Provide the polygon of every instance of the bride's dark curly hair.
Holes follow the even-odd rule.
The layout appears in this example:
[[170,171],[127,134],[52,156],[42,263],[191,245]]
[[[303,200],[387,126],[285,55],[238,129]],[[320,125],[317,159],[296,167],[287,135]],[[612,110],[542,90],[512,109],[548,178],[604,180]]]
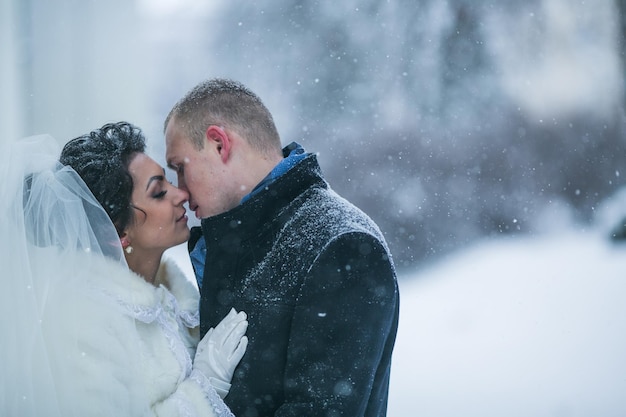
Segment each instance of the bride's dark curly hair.
[[141,129],[127,122],[108,123],[100,128],[71,140],[65,144],[59,159],[61,163],[74,169],[83,180],[110,217],[120,237],[128,225],[132,223],[134,218],[131,200],[133,188],[133,181],[128,169],[130,163],[135,154],[145,152],[145,138]]

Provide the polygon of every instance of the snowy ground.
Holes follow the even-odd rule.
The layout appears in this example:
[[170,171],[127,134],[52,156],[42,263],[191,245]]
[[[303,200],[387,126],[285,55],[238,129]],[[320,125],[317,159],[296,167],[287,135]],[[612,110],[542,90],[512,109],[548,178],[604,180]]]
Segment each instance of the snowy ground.
[[404,276],[400,283],[401,305],[400,326],[394,356],[388,413],[390,417],[498,416],[521,417],[626,416],[626,244],[614,245],[598,233],[580,233],[569,232],[547,237],[487,242],[475,246],[411,276]]

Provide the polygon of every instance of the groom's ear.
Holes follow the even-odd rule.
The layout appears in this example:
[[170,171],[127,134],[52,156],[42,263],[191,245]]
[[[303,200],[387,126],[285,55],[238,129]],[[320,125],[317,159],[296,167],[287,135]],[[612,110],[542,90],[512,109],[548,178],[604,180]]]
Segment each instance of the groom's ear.
[[229,135],[222,127],[216,125],[212,125],[207,128],[206,135],[207,145],[213,147],[218,154],[222,162],[225,163],[228,161],[230,155],[232,143],[231,139]]

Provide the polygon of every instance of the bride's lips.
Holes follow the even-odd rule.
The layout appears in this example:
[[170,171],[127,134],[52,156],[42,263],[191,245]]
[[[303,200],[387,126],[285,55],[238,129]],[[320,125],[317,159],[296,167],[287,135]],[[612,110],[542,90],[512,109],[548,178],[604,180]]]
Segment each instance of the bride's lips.
[[187,219],[186,212],[184,212],[181,217],[180,217],[175,221],[178,222],[185,220],[186,221]]

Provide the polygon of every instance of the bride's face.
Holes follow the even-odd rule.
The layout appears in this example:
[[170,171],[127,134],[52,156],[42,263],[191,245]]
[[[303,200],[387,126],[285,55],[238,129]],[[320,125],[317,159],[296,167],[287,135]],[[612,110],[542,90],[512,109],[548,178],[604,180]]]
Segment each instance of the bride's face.
[[186,211],[182,205],[188,201],[188,193],[174,186],[166,180],[163,168],[151,158],[143,153],[138,153],[131,161],[128,168],[133,180],[134,186],[130,203],[134,206],[134,222],[127,228],[126,232],[133,249],[140,252],[163,251],[184,242],[189,238]]

